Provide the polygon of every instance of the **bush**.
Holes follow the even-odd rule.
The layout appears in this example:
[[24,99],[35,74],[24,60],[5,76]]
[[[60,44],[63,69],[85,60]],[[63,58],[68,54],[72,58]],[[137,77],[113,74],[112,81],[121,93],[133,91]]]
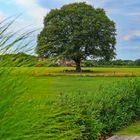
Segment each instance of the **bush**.
[[140,59],[137,59],[137,61],[136,59],[134,63],[136,66],[140,66]]
[[96,98],[96,102],[95,105],[99,105],[95,108],[98,112],[98,118],[103,125],[103,129],[102,132],[103,134],[107,134],[117,130],[129,124],[133,121],[139,118],[140,114],[140,81],[137,79],[133,79],[129,80],[125,80],[122,82],[115,83],[106,88],[103,88],[100,92]]
[[[113,83],[113,84],[101,89],[99,93],[89,95],[81,94],[71,94],[75,96],[67,95],[64,96],[62,94],[60,98],[57,102],[55,108],[54,106],[54,110],[59,107],[60,109],[58,112],[58,114],[52,117],[51,122],[55,120],[55,122],[50,129],[49,133],[50,132],[52,131],[55,136],[61,136],[59,135],[63,136],[56,139],[62,139],[71,136],[70,140],[74,139],[83,140],[87,139],[88,140],[95,140],[99,138],[99,136],[103,135],[107,135],[121,128],[126,126],[137,119],[139,119],[140,113],[140,85],[139,87],[140,81],[137,79],[133,79],[129,80],[125,80],[122,82]],[[57,126],[57,134],[55,135],[55,132],[52,130],[56,127],[53,126]],[[62,123],[64,127],[62,131],[62,127]],[[56,113],[51,113],[54,114]]]

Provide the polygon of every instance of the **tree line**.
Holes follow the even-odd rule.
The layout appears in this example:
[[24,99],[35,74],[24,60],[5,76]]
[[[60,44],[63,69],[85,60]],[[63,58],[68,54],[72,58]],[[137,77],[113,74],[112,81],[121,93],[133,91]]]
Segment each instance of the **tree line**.
[[[63,63],[59,63],[56,61],[52,62],[51,63],[49,59],[39,59],[38,56],[28,54],[21,52],[13,54],[6,54],[0,55],[0,66],[18,67],[22,66],[33,67],[56,66],[73,66],[74,68],[75,64],[73,63],[71,63],[71,60],[68,64],[61,62]],[[97,60],[85,60],[81,61],[81,66],[86,67],[101,67],[101,66],[105,67],[109,66],[107,67],[131,67],[140,66],[140,59],[134,60],[125,60],[119,59],[107,61],[104,59],[101,59]]]

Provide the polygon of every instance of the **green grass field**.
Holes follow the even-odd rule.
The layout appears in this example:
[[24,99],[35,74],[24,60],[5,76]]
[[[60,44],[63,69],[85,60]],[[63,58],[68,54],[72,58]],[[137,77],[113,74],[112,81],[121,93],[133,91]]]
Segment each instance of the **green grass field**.
[[[74,72],[72,71],[76,69],[72,67],[15,67],[17,68],[13,68],[12,71],[10,69],[10,73],[16,74],[21,73],[27,75],[27,74],[37,76],[45,76],[52,75],[56,76],[60,75],[61,76],[65,75],[74,76],[114,76],[112,77],[117,76],[121,77],[128,76],[140,76],[140,68],[106,68],[100,67],[86,68],[82,68],[83,72],[79,73]],[[8,68],[4,68],[2,69],[6,69]]]
[[[5,140],[46,140],[44,139],[53,140],[82,140],[89,139],[93,140],[102,135],[110,133],[108,132],[113,132],[127,126],[133,122],[137,117],[137,109],[134,104],[135,100],[139,98],[138,97],[137,87],[133,81],[136,78],[126,77],[98,77],[86,76],[84,72],[82,75],[69,75],[69,73],[63,72],[66,68],[61,67],[59,68],[13,68],[9,69],[6,73],[1,74],[0,79],[0,101],[0,139]],[[140,72],[139,68],[135,69],[121,68],[123,69],[113,68],[91,68],[90,70],[106,73],[112,71],[121,72]],[[136,127],[130,126],[127,131],[128,132],[132,129]],[[49,76],[45,73],[53,74],[52,73],[57,75]],[[126,130],[117,133],[125,134]],[[63,77],[57,73],[64,73]],[[134,132],[133,134],[139,134],[140,132],[138,130],[137,133]],[[137,129],[139,126],[137,122]],[[71,71],[74,68],[70,68]],[[139,100],[137,104],[139,105]]]

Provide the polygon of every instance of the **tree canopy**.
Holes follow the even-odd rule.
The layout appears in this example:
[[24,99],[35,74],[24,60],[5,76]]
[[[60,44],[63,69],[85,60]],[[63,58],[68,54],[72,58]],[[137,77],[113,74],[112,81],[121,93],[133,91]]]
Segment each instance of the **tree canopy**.
[[59,9],[57,9],[51,10],[49,14],[47,14],[44,20],[44,27],[40,34],[38,36],[38,41],[36,50],[40,57],[54,58],[54,57],[59,59],[63,58],[71,60],[74,60],[76,64],[76,69],[77,71],[81,71],[80,61],[88,59],[101,58],[107,60],[113,59],[115,55],[116,33],[115,23],[108,18],[104,10],[99,8],[97,8],[97,9],[92,6],[85,3],[72,3],[74,4],[65,5]]

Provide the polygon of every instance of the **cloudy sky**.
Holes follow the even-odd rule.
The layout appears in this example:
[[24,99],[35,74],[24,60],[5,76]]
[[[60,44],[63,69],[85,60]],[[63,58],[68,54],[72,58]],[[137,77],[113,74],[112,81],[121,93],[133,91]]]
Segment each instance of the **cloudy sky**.
[[107,14],[110,18],[116,22],[117,30],[117,43],[116,47],[117,51],[117,58],[122,59],[135,59],[140,58],[140,0],[0,0],[0,18],[1,20],[6,17],[15,15],[22,14],[18,21],[20,23],[14,28],[20,28],[28,26],[33,27],[39,28],[43,26],[43,17],[52,9],[61,7],[62,5],[74,2],[80,2],[84,1],[88,3],[93,5],[95,7],[99,7],[104,8]]

